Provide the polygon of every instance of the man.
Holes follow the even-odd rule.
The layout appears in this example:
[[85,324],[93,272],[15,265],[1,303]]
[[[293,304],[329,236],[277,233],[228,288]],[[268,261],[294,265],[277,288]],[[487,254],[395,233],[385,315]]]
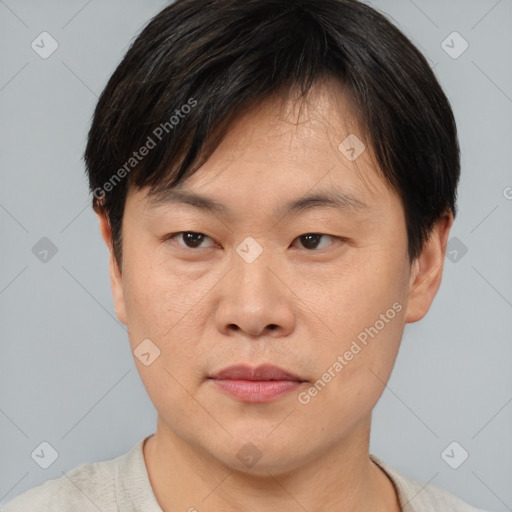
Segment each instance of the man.
[[391,23],[371,8],[354,0],[179,0],[159,13],[140,34],[111,78],[97,105],[85,154],[93,202],[110,256],[110,274],[116,314],[128,329],[130,343],[143,383],[158,413],[157,431],[118,459],[80,467],[15,499],[4,511],[235,511],[476,511],[444,490],[412,481],[369,452],[371,414],[391,374],[405,325],[425,317],[440,285],[447,240],[456,210],[456,191],[460,166],[456,129],[450,105],[423,56]]

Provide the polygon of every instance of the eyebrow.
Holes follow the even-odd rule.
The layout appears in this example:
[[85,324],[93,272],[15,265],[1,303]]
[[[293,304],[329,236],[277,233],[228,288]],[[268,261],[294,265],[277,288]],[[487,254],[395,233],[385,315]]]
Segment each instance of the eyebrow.
[[[275,213],[279,217],[283,217],[290,214],[298,214],[319,207],[330,208],[349,213],[354,213],[360,210],[367,208],[366,204],[349,193],[334,189],[324,190],[302,196],[283,205],[278,204]],[[151,197],[148,207],[152,210],[164,205],[179,204],[186,204],[207,212],[227,217],[233,217],[233,212],[225,205],[212,198],[200,195],[194,192],[186,191],[175,188],[152,198]]]

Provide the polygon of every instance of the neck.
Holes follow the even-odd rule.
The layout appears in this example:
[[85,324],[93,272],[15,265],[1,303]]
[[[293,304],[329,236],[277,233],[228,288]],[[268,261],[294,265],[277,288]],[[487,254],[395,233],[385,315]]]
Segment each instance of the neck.
[[370,418],[354,429],[350,436],[337,446],[327,447],[323,453],[316,453],[301,466],[276,470],[276,465],[257,475],[230,467],[196,446],[191,445],[174,434],[159,418],[156,433],[144,442],[144,456],[149,477],[156,499],[164,512],[175,510],[194,511],[257,512],[280,509],[292,512],[323,512],[329,510],[339,510],[359,512],[370,511],[396,512],[400,510],[394,486],[385,473],[369,459]]

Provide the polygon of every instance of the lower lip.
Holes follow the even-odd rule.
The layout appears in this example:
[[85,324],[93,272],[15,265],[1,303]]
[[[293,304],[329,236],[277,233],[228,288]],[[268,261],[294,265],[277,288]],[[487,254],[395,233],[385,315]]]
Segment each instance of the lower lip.
[[297,389],[302,383],[298,381],[283,380],[269,381],[259,381],[237,380],[223,379],[225,380],[212,379],[216,386],[228,394],[244,402],[263,403],[271,400]]

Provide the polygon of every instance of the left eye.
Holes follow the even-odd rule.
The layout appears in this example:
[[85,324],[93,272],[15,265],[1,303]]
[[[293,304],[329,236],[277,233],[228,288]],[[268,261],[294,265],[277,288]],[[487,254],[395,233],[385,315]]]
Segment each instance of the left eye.
[[300,240],[303,247],[309,250],[315,250],[313,249],[324,248],[319,246],[319,242],[322,237],[327,237],[332,239],[333,237],[329,235],[313,233],[307,233],[296,238],[296,240]]

